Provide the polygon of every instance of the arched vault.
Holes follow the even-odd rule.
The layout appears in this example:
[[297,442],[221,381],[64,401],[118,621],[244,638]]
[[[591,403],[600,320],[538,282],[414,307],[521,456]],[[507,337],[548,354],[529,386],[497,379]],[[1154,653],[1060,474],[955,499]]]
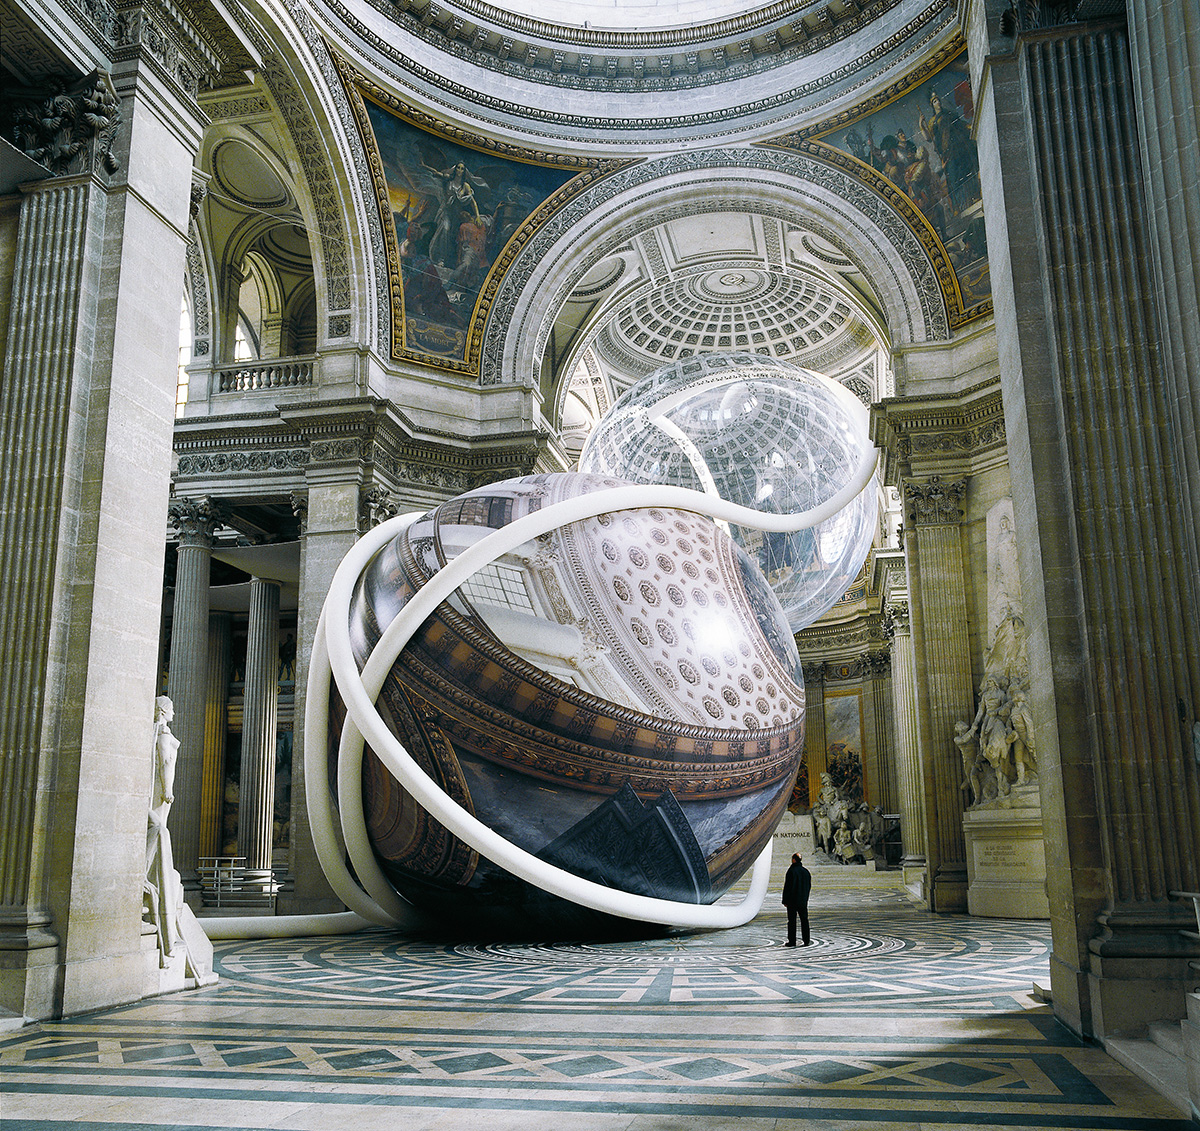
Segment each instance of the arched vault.
[[[549,218],[517,256],[498,289],[483,337],[481,383],[518,383],[539,389],[544,402],[552,399],[581,343],[593,339],[634,288],[663,284],[676,275],[719,265],[755,267],[769,273],[800,273],[823,281],[830,294],[848,302],[885,347],[950,337],[950,321],[934,262],[911,224],[878,195],[846,171],[811,154],[756,147],[699,150],[630,165],[597,182]],[[705,216],[714,217],[711,248],[705,246]],[[826,250],[825,256],[804,254],[806,243]]]

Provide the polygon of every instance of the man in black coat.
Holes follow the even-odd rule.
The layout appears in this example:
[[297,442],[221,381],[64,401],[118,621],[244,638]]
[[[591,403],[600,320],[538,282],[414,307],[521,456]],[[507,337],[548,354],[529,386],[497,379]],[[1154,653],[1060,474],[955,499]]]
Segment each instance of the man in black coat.
[[802,866],[800,854],[793,854],[792,863],[787,871],[783,885],[782,902],[787,909],[788,919],[788,939],[785,945],[791,947],[796,946],[796,934],[797,916],[799,916],[803,945],[810,946],[810,930],[808,914],[808,901],[811,889],[811,872]]

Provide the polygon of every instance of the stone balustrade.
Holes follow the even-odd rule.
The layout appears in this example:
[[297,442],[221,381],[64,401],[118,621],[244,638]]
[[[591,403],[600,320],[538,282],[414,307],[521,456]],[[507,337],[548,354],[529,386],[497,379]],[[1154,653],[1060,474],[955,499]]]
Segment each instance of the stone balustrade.
[[240,393],[306,386],[315,384],[317,361],[314,357],[276,359],[265,361],[249,361],[219,368],[217,372],[217,391],[221,393],[235,392]]

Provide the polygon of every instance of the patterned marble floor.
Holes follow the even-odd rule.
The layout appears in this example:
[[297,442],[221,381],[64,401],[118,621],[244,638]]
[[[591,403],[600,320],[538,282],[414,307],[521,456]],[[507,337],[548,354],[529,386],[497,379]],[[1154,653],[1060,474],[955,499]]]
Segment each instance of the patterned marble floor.
[[4,1130],[181,1128],[528,1131],[785,1131],[954,1131],[967,1128],[1043,1128],[1082,1131],[1196,1131],[1154,1093],[1100,1050],[1074,1041],[1030,991],[1049,977],[1046,924],[928,915],[896,887],[856,888],[834,868],[816,874],[812,947],[785,950],[783,910],[771,903],[753,923],[736,930],[621,943],[549,946],[431,944],[375,931],[352,937],[218,943],[220,981],[206,988],[75,1019],[29,1027],[0,1039],[0,1120]]

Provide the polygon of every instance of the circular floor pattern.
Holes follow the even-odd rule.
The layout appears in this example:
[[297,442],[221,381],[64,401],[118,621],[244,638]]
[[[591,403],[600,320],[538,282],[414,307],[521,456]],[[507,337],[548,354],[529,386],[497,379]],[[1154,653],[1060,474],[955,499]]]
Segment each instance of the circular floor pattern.
[[[756,922],[738,931],[736,940],[727,937],[736,932],[699,932],[634,942],[608,943],[567,943],[555,945],[535,945],[502,943],[454,946],[454,951],[459,954],[484,956],[505,962],[583,966],[639,964],[650,962],[685,965],[740,964],[745,965],[779,957],[775,952],[784,949],[785,935],[779,930],[780,925],[770,927]],[[815,933],[803,957],[807,960],[844,960],[869,953],[881,954],[902,950],[907,945],[904,939],[883,935]]]
[[728,931],[683,933],[645,940],[549,944],[412,940],[379,930],[335,938],[236,941],[217,944],[218,983],[209,990],[225,999],[264,992],[334,1002],[418,1007],[474,1001],[494,1006],[540,1003],[577,1006],[711,1002],[753,1004],[768,1001],[835,1001],[843,1005],[900,996],[910,1003],[991,999],[998,992],[1028,992],[1034,980],[1047,977],[1050,932],[1044,923],[932,915],[905,910],[814,910],[811,947],[785,948],[786,920],[781,909],[765,912],[749,925]]

